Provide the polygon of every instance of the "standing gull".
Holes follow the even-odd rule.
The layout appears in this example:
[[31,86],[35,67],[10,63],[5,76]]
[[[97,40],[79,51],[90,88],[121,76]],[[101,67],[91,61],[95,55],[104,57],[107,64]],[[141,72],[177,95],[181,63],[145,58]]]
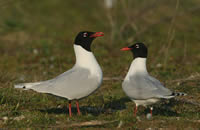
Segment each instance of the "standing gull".
[[[160,82],[160,81],[149,75],[146,68],[146,62],[148,51],[146,46],[142,43],[137,43],[133,45],[128,47],[126,47],[121,49],[122,51],[126,51],[130,50],[133,53],[134,59],[132,62],[128,72],[122,84],[122,87],[125,93],[136,105],[134,113],[136,117],[137,109],[137,107],[141,105],[146,107],[147,105],[151,105],[155,103],[160,101],[162,99],[168,99],[172,98],[176,96],[184,96],[187,94],[181,93],[176,93],[172,92],[168,89],[163,86]],[[152,117],[152,113],[153,107],[150,108],[151,115]]]
[[102,82],[103,74],[101,69],[96,59],[91,50],[91,45],[93,41],[96,37],[100,37],[105,35],[104,34],[103,32],[94,32],[82,31],[84,32],[79,32],[75,39],[74,45],[74,49],[76,58],[76,62],[74,66],[69,70],[54,78],[46,81],[37,82],[33,83],[24,83],[18,84],[13,87],[17,88],[21,88],[26,90],[31,89],[37,92],[50,94],[61,97],[66,98],[69,100],[69,114],[71,118],[71,102],[72,100],[76,100],[77,111],[80,116],[80,113],[78,100],[88,96],[93,93],[93,92],[99,88]]

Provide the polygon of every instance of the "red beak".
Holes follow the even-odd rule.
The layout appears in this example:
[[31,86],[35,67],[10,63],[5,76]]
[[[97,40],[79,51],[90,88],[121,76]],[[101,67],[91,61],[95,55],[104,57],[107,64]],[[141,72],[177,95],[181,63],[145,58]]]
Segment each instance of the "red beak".
[[125,47],[119,50],[123,51],[127,51],[132,49],[128,47],[127,47]]
[[104,36],[104,33],[102,32],[97,32],[93,34],[89,37],[95,37],[93,38]]

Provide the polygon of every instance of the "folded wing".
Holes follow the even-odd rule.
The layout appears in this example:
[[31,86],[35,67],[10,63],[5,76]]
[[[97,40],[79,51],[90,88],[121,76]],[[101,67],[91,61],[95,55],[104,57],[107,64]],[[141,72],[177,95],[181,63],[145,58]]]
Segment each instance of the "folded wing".
[[98,77],[92,76],[90,76],[90,74],[89,70],[81,68],[72,68],[72,69],[60,75],[53,79],[47,81],[41,82],[43,83],[34,86],[30,88],[38,92],[54,94],[53,95],[59,96],[70,99],[70,100],[75,99],[79,99],[85,97],[89,95],[99,87],[99,82]]
[[130,98],[134,99],[143,100],[141,99],[158,98],[169,98],[173,97],[171,91],[163,86],[159,81],[151,76],[147,75],[148,76],[140,75],[134,75],[130,77],[130,80],[126,81],[124,81],[122,85],[125,92]]

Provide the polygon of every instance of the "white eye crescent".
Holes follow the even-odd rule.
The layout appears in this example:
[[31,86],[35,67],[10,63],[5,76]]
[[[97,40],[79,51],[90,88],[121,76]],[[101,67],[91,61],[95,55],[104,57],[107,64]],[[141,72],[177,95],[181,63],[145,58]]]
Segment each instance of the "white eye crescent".
[[136,44],[136,48],[139,48],[139,46],[140,45]]
[[89,35],[86,33],[87,32],[83,33],[83,37],[87,37]]

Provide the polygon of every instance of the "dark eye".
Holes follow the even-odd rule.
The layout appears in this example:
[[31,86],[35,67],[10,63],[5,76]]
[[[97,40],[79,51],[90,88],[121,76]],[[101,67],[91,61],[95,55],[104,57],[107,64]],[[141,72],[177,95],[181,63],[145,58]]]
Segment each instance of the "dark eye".
[[136,48],[139,48],[139,46],[140,45],[136,44]]
[[87,37],[89,35],[86,33],[87,32],[83,33],[83,37]]

